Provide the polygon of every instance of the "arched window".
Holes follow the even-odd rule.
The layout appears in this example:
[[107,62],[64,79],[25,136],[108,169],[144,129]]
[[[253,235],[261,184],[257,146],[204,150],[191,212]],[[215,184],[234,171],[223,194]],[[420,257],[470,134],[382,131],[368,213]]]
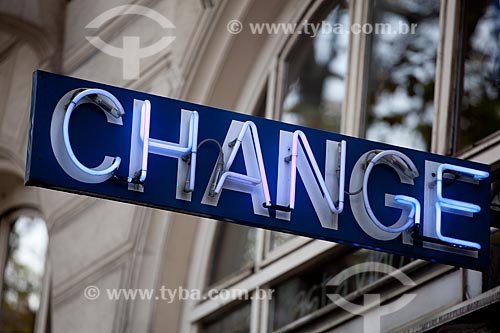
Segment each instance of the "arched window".
[[0,251],[1,255],[0,262],[2,277],[0,282],[1,290],[0,326],[3,330],[11,332],[36,332],[35,327],[40,326],[38,315],[42,305],[42,296],[48,241],[48,234],[45,222],[31,210],[18,210],[0,217]]

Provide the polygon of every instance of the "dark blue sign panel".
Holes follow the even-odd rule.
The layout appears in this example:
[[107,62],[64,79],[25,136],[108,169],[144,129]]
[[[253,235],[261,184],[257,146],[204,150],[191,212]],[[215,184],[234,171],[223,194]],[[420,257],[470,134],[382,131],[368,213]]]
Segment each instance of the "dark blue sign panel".
[[488,265],[489,242],[489,166],[293,125],[129,90],[38,71],[34,74],[30,132],[26,173],[27,184],[158,208],[368,248],[444,263],[476,269],[483,269]]

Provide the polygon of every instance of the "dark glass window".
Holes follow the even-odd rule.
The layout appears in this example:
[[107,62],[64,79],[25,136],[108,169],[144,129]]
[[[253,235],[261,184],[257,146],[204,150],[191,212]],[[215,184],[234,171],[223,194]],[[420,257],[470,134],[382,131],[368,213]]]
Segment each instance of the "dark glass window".
[[457,146],[459,150],[471,145],[491,134],[500,130],[500,3],[496,0],[478,0],[476,1],[463,1],[462,44],[461,48],[463,61],[462,66],[462,94],[461,103],[459,103],[460,111]]
[[409,263],[413,259],[409,258],[365,249],[355,251],[351,254],[339,257],[332,261],[328,261],[318,265],[271,288],[275,290],[270,305],[270,331],[276,330],[288,324],[322,308],[331,303],[327,294],[337,294],[345,296],[354,291],[370,284],[383,277],[383,274],[376,272],[366,272],[358,274],[348,279],[333,290],[327,289],[327,283],[336,275],[345,269],[354,265],[365,262],[380,262],[391,266],[395,268],[399,268]]
[[500,303],[497,302],[484,307],[481,307],[475,311],[471,312],[465,307],[455,311],[455,313],[452,312],[450,317],[454,318],[456,313],[463,310],[466,314],[425,332],[432,333],[495,333],[499,331],[500,323],[500,318],[498,314],[500,310]]
[[483,291],[491,289],[500,285],[500,173],[498,171],[492,174],[491,213],[491,226],[496,227],[490,236],[490,263],[488,269],[483,274]]
[[246,333],[250,332],[250,309],[251,311],[250,303],[245,303],[241,305],[229,312],[224,313],[224,315],[211,320],[202,325],[200,331],[203,333],[219,333],[223,332],[240,333]]
[[374,33],[370,34],[371,42],[371,49],[369,61],[368,90],[366,102],[365,135],[367,139],[423,150],[430,150],[434,107],[433,103],[434,95],[437,50],[439,38],[439,16],[440,0],[414,1],[375,0],[373,10]]

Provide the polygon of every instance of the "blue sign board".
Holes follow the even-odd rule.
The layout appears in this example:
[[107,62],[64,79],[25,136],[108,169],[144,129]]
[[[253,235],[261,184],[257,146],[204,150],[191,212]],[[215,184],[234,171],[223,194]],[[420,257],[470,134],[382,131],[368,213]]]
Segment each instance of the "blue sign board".
[[34,75],[26,177],[27,184],[163,209],[362,247],[443,263],[478,269],[487,268],[489,251],[489,197],[490,189],[489,166],[457,159],[312,129],[191,103],[48,73],[37,70]]

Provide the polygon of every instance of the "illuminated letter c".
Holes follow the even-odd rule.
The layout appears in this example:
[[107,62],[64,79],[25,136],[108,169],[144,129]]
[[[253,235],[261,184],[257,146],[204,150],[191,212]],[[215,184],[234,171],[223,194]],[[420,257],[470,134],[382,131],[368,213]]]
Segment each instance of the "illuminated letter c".
[[121,162],[121,157],[115,157],[105,156],[103,162],[98,166],[94,168],[88,168],[79,161],[75,155],[72,148],[69,137],[69,122],[73,111],[78,105],[86,103],[93,103],[100,107],[104,112],[107,118],[108,123],[123,125],[122,116],[124,111],[122,106],[115,96],[104,90],[100,89],[77,89],[68,92],[60,99],[54,111],[51,122],[50,134],[52,148],[57,161],[62,168],[70,177],[84,183],[100,183],[109,179],[118,168]]

